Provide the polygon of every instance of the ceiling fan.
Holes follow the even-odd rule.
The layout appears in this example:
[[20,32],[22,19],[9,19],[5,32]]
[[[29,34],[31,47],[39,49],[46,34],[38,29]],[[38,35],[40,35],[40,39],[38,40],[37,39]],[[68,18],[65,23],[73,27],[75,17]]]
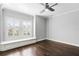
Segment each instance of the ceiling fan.
[[51,7],[53,7],[59,4],[57,3],[56,3],[50,6],[49,3],[39,3],[44,6],[45,6],[45,10],[44,8],[40,13],[42,13],[46,11],[47,10],[51,11],[51,12],[56,10]]

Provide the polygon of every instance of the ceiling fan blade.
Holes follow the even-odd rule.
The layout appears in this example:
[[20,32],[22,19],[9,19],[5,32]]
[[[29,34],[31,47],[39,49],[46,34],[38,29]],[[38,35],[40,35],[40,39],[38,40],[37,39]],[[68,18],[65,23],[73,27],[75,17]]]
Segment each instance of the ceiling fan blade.
[[42,13],[46,10],[44,8],[40,13]]
[[39,3],[44,6],[46,5],[43,3]]
[[50,7],[48,8],[50,11],[54,11],[56,10]]
[[49,7],[53,7],[59,4],[57,3],[56,3],[53,5]]

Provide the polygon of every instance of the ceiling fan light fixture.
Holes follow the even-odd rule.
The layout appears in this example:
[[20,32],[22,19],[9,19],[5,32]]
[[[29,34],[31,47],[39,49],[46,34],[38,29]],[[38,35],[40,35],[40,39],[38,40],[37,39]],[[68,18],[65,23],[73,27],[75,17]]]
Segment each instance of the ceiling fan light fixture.
[[50,11],[47,9],[45,9],[45,11]]

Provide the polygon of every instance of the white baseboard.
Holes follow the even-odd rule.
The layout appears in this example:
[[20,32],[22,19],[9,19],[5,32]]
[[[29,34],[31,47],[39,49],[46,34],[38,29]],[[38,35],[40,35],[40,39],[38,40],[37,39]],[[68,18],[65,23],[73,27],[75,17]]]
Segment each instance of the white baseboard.
[[72,43],[68,42],[61,41],[53,39],[47,39],[50,40],[62,43],[69,44],[70,45],[79,47],[79,45],[77,44]]
[[27,40],[16,42],[8,43],[10,42],[6,43],[1,43],[0,46],[0,51],[4,51],[15,48],[20,47],[26,45],[32,44],[37,42],[40,41],[45,40],[43,39],[37,39],[39,40],[35,39],[30,39],[32,40]]
[[3,44],[0,44],[0,51],[4,51],[15,48],[26,45],[31,44],[36,42],[36,40],[34,39],[32,40],[27,40],[16,42]]

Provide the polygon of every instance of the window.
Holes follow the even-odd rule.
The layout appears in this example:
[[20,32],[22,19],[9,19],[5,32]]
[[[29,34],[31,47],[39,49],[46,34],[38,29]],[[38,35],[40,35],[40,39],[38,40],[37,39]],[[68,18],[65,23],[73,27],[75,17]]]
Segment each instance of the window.
[[6,31],[5,36],[9,39],[5,39],[5,41],[9,41],[16,40],[25,39],[33,37],[33,16],[23,14],[16,12],[12,11],[4,10],[4,18],[5,24],[4,22],[5,26],[5,33]]

